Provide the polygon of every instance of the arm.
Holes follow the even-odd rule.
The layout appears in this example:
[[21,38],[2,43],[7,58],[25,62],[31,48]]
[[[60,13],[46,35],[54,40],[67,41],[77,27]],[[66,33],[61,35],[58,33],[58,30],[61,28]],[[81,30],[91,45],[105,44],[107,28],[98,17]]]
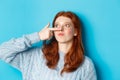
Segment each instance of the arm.
[[[42,31],[27,35],[24,35],[23,37],[10,40],[10,41],[3,43],[0,47],[0,59],[4,60],[6,62],[18,67],[20,67],[20,65],[24,62],[23,59],[26,59],[27,55],[29,58],[29,56],[31,52],[25,53],[27,49],[31,47],[31,45],[35,43],[40,41],[41,40],[47,40],[53,36],[53,34],[51,34],[51,31],[59,30],[61,29],[53,28],[49,28],[49,23]],[[25,54],[22,53],[24,52]]]
[[35,36],[39,34],[36,32],[36,33],[31,34],[27,35],[24,35],[24,36],[20,38],[12,39],[10,41],[3,43],[0,47],[0,59],[1,59],[8,63],[14,58],[15,55],[16,57],[16,54],[26,50],[30,47],[31,47],[32,44],[37,42],[41,40],[40,39],[39,36]]

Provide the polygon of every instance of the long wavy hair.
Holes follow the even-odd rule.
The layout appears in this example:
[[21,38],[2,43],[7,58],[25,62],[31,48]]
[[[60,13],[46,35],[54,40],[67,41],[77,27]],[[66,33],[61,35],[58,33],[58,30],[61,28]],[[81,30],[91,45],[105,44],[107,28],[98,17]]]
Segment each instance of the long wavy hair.
[[[64,61],[64,66],[61,72],[61,74],[64,72],[72,72],[74,71],[80,66],[84,59],[84,50],[82,41],[81,26],[82,28],[81,23],[77,15],[76,16],[73,12],[69,11],[65,12],[66,11],[62,11],[58,13],[57,14],[54,19],[53,22],[52,26],[54,26],[54,24],[57,18],[61,16],[63,16],[71,19],[74,25],[74,28],[77,32],[77,36],[74,36],[73,38],[73,42],[71,47],[66,55],[65,54]],[[58,43],[54,36],[53,36],[51,40],[48,41],[50,42],[44,41],[42,50],[44,54],[44,56],[46,60],[46,64],[49,68],[54,69],[55,69],[59,60],[59,52],[58,54],[59,50],[58,47]]]

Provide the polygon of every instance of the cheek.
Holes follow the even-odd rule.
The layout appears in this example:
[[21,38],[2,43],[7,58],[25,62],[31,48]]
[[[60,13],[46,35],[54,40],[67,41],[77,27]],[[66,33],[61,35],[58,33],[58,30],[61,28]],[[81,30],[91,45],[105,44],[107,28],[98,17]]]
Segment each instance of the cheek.
[[67,33],[67,35],[73,35],[74,33],[74,31],[73,30],[69,30],[65,33]]
[[59,32],[58,31],[54,31],[53,36],[55,36],[56,37]]

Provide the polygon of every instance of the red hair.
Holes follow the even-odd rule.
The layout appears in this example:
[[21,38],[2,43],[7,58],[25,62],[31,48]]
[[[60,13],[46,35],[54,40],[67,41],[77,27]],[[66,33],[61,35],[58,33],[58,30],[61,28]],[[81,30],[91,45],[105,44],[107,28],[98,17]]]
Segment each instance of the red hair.
[[[73,43],[69,51],[65,56],[64,61],[64,67],[61,72],[61,74],[64,72],[72,72],[74,71],[80,66],[84,59],[84,50],[82,42],[82,38],[81,29],[82,25],[81,27],[81,23],[79,19],[74,13],[69,11],[67,12],[61,11],[63,12],[59,12],[55,17],[53,21],[53,24],[52,25],[54,26],[55,21],[58,17],[63,16],[69,18],[70,18],[74,25],[74,28],[77,32],[77,36],[74,36]],[[47,43],[48,42],[44,41],[43,49],[42,50],[44,54],[46,60],[46,64],[49,68],[53,69],[56,68],[57,64],[59,60],[59,55],[58,50],[59,52],[58,47],[58,43],[54,36],[53,36],[51,40]]]

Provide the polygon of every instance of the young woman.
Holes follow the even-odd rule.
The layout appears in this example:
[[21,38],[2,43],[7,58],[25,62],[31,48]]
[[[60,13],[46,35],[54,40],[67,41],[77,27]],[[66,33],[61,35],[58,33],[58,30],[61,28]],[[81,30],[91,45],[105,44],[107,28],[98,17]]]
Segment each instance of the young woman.
[[[84,51],[82,41],[81,30],[81,26],[80,21],[76,15],[72,12],[66,12],[62,11],[64,12],[59,12],[55,17],[53,21],[53,28],[49,28],[49,24],[42,30],[40,32],[36,32],[32,34],[26,35],[20,38],[10,40],[10,41],[3,43],[0,47],[0,58],[8,63],[9,63],[22,72],[23,76],[23,80],[97,80],[96,75],[95,69],[91,59],[84,55]],[[41,48],[31,48],[32,44],[33,44],[40,41],[44,41],[43,47]]]

